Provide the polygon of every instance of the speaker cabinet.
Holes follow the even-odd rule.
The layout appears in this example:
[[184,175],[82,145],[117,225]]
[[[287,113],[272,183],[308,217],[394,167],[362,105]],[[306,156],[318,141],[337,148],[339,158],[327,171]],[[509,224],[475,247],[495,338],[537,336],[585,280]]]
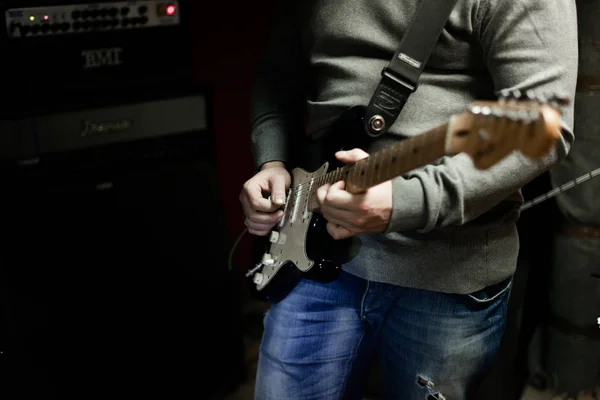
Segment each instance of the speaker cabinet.
[[[28,171],[19,170],[3,174],[7,190],[3,196],[0,294],[3,326],[1,330],[2,399],[141,398],[146,397],[188,399],[217,398],[240,380],[243,373],[243,350],[239,298],[227,269],[227,260],[230,243],[226,233],[211,144],[204,131],[181,136],[132,144],[129,150],[94,149],[85,154],[57,155]],[[131,154],[117,161],[116,154]]]

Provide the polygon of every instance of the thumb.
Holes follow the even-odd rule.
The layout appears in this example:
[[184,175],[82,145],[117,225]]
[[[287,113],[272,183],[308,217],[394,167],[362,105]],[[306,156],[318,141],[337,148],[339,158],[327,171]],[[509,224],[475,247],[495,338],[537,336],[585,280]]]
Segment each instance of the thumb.
[[278,206],[281,206],[285,204],[286,194],[285,196],[286,190],[286,182],[284,176],[279,175],[272,177],[270,184],[271,186],[271,193],[270,197],[272,203]]
[[355,162],[361,159],[366,158],[369,156],[366,152],[358,148],[347,151],[338,151],[335,155],[338,160],[345,163],[350,163]]

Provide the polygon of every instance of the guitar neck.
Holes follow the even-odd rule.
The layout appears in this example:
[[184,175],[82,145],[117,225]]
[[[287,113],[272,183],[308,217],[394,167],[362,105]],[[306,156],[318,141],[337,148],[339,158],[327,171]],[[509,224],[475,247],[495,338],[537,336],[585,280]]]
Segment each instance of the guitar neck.
[[392,146],[379,151],[354,163],[346,165],[317,178],[312,186],[308,204],[309,210],[313,211],[318,208],[318,202],[316,196],[316,192],[319,187],[341,181],[345,181],[345,190],[354,194],[366,192],[369,188],[428,164],[446,155],[446,148],[448,125],[444,124],[429,131],[402,141]]
[[569,99],[558,96],[536,100],[532,92],[526,95],[526,99],[520,100],[520,93],[503,95],[498,102],[486,101],[473,102],[463,113],[453,115],[447,124],[441,125],[431,130],[405,140],[375,153],[366,158],[339,168],[315,179],[311,184],[307,203],[308,211],[314,211],[319,207],[315,192],[319,187],[341,181],[345,181],[345,190],[351,193],[363,193],[369,188],[428,164],[444,156],[464,152],[470,156],[476,168],[481,169],[489,168],[512,152],[518,150],[525,156],[534,160],[540,159],[548,153],[560,136],[562,118],[559,109],[564,105],[569,104]]

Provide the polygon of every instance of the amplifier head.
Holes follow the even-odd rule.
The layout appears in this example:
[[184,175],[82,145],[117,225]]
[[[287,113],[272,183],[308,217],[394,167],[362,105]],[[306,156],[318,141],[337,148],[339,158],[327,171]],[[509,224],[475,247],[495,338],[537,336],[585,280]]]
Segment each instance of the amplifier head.
[[90,101],[99,104],[102,100],[142,88],[148,91],[157,86],[191,82],[192,64],[191,36],[187,3],[180,0],[161,0],[94,2],[55,1],[51,4],[19,1],[18,6],[7,2],[1,4],[0,14],[4,17],[5,27],[0,43],[6,61],[0,65],[0,70],[6,81],[0,113],[5,113],[7,108],[18,113],[18,106],[37,109],[62,105],[70,106]]

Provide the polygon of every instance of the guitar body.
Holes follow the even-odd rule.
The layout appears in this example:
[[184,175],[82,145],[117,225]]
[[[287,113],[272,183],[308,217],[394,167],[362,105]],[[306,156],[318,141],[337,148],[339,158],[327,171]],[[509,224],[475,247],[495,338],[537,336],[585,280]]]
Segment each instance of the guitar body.
[[[353,239],[335,240],[330,236],[326,229],[327,222],[319,212],[307,213],[294,217],[293,209],[306,197],[304,193],[312,181],[344,165],[335,159],[335,152],[357,148],[366,149],[369,137],[364,130],[364,107],[356,106],[345,111],[331,127],[322,140],[322,157],[323,163],[317,171],[309,172],[299,167],[291,171],[293,192],[288,193],[288,200],[293,202],[286,205],[286,215],[281,226],[268,237],[260,239],[265,255],[273,256],[279,264],[275,268],[269,269],[269,265],[264,265],[260,278],[269,280],[267,285],[261,284],[259,279],[252,280],[251,289],[253,296],[263,301],[277,302],[284,298],[298,283],[302,279],[308,279],[320,282],[331,282],[339,276],[342,265],[346,260]],[[300,200],[295,200],[298,195]]]

